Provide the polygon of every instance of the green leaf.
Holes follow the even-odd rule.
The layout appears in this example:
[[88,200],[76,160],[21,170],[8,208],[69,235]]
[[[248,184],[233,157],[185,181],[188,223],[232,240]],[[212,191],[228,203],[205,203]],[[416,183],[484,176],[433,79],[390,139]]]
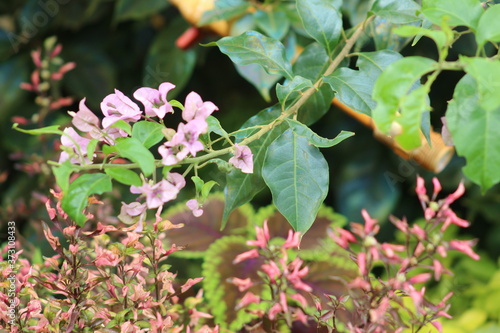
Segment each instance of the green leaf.
[[[327,68],[330,60],[324,48],[316,43],[312,43],[304,49],[295,63],[293,69],[296,74],[312,81],[313,82],[317,81]],[[334,98],[334,93],[328,85],[323,85],[312,95],[300,109],[298,115],[298,120],[307,125],[313,124],[327,112],[331,106],[332,99]]]
[[337,98],[345,105],[356,111],[364,114],[371,115],[372,111],[375,107],[376,103],[372,98],[373,88],[377,79],[385,68],[390,64],[402,58],[400,54],[396,52],[388,50],[382,51],[359,53],[357,63],[358,71],[347,68],[341,68],[337,70],[329,76],[324,78],[324,82],[330,84],[331,88],[337,92]]
[[347,131],[341,131],[334,139],[330,139],[324,138],[318,135],[305,125],[295,120],[291,119],[286,120],[290,127],[294,132],[296,134],[307,138],[310,144],[314,145],[316,147],[322,148],[326,148],[331,147],[338,144],[344,140],[354,135],[355,133]]
[[285,13],[281,11],[272,10],[268,11],[259,10],[254,13],[254,19],[257,26],[259,28],[266,34],[270,37],[279,40],[283,39],[287,33],[290,27],[290,23]]
[[131,135],[147,148],[150,148],[159,142],[164,138],[162,130],[166,127],[162,125],[154,122],[148,121],[139,121],[133,125],[132,131]]
[[143,172],[145,176],[149,176],[154,172],[155,168],[155,161],[154,157],[150,151],[144,147],[144,146],[138,139],[134,138],[125,138],[117,143],[115,146],[121,156],[126,158],[138,164],[140,168]]
[[94,155],[94,153],[99,142],[99,140],[95,139],[91,139],[88,144],[86,153],[90,163],[92,163]]
[[447,126],[451,134],[458,154],[466,158],[466,165],[463,170],[470,179],[481,186],[483,192],[500,181],[500,170],[498,166],[500,162],[500,134],[498,130],[500,125],[500,97],[498,93],[498,75],[500,75],[500,63],[479,58],[471,60],[466,70],[468,74],[462,78],[456,86],[453,98],[450,102],[446,114]]
[[67,193],[65,193],[61,201],[61,205],[63,209],[68,215],[71,218],[82,228],[87,218],[83,213],[84,208],[88,205],[88,197],[93,194],[101,194],[112,190],[111,178],[107,175],[99,173],[87,174],[82,175],[73,181],[69,186]]
[[34,129],[30,130],[22,129],[18,127],[19,123],[13,123],[12,128],[20,132],[32,135],[53,134],[63,135],[63,131],[59,130],[60,125],[55,125]]
[[[230,213],[236,208],[248,202],[258,193],[265,188],[265,183],[262,177],[261,171],[267,149],[272,142],[286,130],[286,124],[282,123],[265,134],[260,138],[247,145],[253,153],[254,169],[252,174],[243,173],[239,170],[233,170],[228,173],[226,179],[226,186],[224,191],[225,197],[225,204],[222,224],[222,228],[224,228]],[[264,110],[260,112],[255,116],[249,119],[241,128],[245,128],[267,124],[277,118],[281,113],[280,107],[276,106]],[[236,137],[236,142],[240,142],[245,138],[244,134],[239,133]]]
[[294,80],[289,81],[284,85],[278,84],[276,87],[277,96],[280,103],[284,109],[288,108],[292,105],[302,96],[303,92],[308,89],[313,87],[313,83],[309,80],[297,75],[292,79]]
[[229,56],[233,62],[240,65],[257,64],[261,66],[270,74],[280,74],[290,79],[293,77],[292,68],[285,55],[285,48],[281,42],[267,37],[255,31],[250,31],[236,37],[225,37],[216,42],[207,45],[215,44],[220,48],[221,52]]
[[257,64],[253,64],[243,65],[234,64],[236,69],[240,75],[253,85],[258,91],[266,102],[271,102],[270,89],[275,86],[277,81],[279,81],[282,77],[281,75],[273,74],[268,74],[265,69],[261,66]]
[[226,21],[232,19],[245,13],[250,6],[250,3],[243,0],[216,0],[215,3],[215,8],[204,12],[203,15],[198,23],[198,26],[203,26],[217,21],[226,20]]
[[200,177],[196,176],[192,176],[191,179],[195,185],[196,191],[198,193],[200,193],[203,187],[204,183],[204,182]]
[[53,166],[52,169],[54,176],[55,176],[57,185],[60,187],[63,193],[67,193],[67,190],[69,186],[69,180],[70,176],[73,171],[73,166],[69,161],[65,161],[59,166]]
[[337,7],[329,0],[297,0],[297,9],[306,30],[310,36],[326,49],[327,53],[331,56],[339,40],[342,30],[342,19],[341,14]]
[[143,182],[137,174],[131,170],[122,168],[106,168],[105,173],[117,181],[123,184],[128,185],[141,186]]
[[420,125],[423,112],[429,111],[428,103],[427,90],[423,88],[412,91],[422,76],[436,68],[436,62],[430,59],[421,57],[405,57],[388,66],[376,81],[373,92],[373,98],[377,103],[377,107],[372,111],[372,116],[379,130],[384,133],[394,135],[402,134],[404,136],[400,140],[396,135],[396,140],[406,149],[411,149],[420,146],[420,134],[415,132],[414,124],[418,122]]
[[269,146],[262,169],[262,175],[272,194],[274,203],[278,209],[286,218],[296,231],[306,232],[311,226],[315,219],[316,215],[328,192],[329,182],[329,175],[328,164],[317,148],[311,145],[306,137],[300,136],[291,130],[287,130]]
[[226,138],[226,140],[230,141],[228,133],[223,129],[218,119],[212,116],[208,116],[206,120],[208,124],[208,130],[209,132],[213,132],[217,134],[222,137]]
[[[445,32],[441,30],[433,30],[415,26],[406,25],[394,28],[393,32],[399,35],[404,37],[419,36],[425,36],[431,39],[436,43],[438,50],[442,50],[446,46],[447,42],[447,36]],[[416,43],[414,41],[413,45]]]
[[159,12],[169,6],[169,2],[162,0],[149,0],[145,1],[129,0],[118,0],[115,5],[114,12],[114,21],[117,23],[124,20],[133,19],[142,19],[146,18],[151,15]]
[[479,19],[483,12],[482,6],[480,0],[462,0],[458,1],[454,0],[422,0],[422,11],[425,17],[435,24],[437,25],[441,25],[443,18],[448,18],[447,24],[451,26],[466,26],[472,28],[474,31],[478,24]]
[[417,15],[417,11],[421,8],[415,1],[411,0],[376,0],[371,8],[370,12],[382,18],[386,19],[392,23],[399,24],[406,24],[412,22],[418,21],[420,20]]
[[162,82],[173,82],[177,87],[169,93],[169,98],[174,98],[177,93],[180,92],[187,83],[194,69],[196,61],[196,52],[194,47],[187,50],[182,50],[175,45],[176,40],[189,26],[183,18],[179,17],[170,24],[162,29],[156,36],[148,52],[143,73],[143,85],[149,87],[157,88]]
[[500,42],[500,20],[498,19],[500,16],[500,4],[496,4],[486,10],[480,17],[476,35],[475,36],[479,47],[483,46],[487,41],[494,42]]

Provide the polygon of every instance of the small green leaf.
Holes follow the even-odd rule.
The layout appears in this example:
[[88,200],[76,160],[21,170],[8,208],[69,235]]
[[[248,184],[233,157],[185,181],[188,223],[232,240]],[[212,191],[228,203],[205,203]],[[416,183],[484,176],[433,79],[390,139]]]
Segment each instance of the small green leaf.
[[204,26],[214,22],[223,20],[227,21],[232,19],[245,13],[250,6],[249,2],[242,0],[216,0],[215,3],[215,8],[204,12],[203,15],[198,23],[198,26]]
[[132,131],[132,129],[131,125],[127,122],[121,119],[111,125],[110,127],[115,127],[121,129],[127,133],[129,135],[131,135]]
[[447,42],[447,37],[445,32],[441,30],[433,30],[415,26],[406,25],[404,26],[397,27],[393,29],[393,32],[399,35],[404,37],[419,36],[425,36],[431,39],[436,43],[438,50],[442,50],[446,46]]
[[422,0],[422,11],[425,17],[426,17],[432,22],[437,25],[441,25],[443,18],[448,18],[447,24],[451,26],[466,26],[472,28],[474,31],[478,24],[479,19],[483,12],[481,1],[477,0],[462,0],[458,1],[454,0]]
[[218,119],[212,116],[208,116],[206,120],[208,124],[208,132],[213,132],[222,137],[224,137],[227,141],[231,141],[228,134],[222,127]]
[[285,85],[278,84],[276,87],[277,96],[280,103],[284,109],[288,108],[292,105],[302,96],[303,92],[309,88],[313,88],[313,83],[309,80],[297,75],[293,79],[292,81],[288,81]]
[[88,144],[87,146],[87,150],[86,152],[89,160],[91,164],[94,156],[94,154],[95,150],[99,142],[99,140],[95,139],[91,139]]
[[339,40],[342,30],[342,18],[339,9],[329,0],[297,0],[297,9],[306,30],[310,36],[326,49],[328,55],[332,55],[333,51]]
[[[225,197],[225,204],[222,224],[222,228],[224,228],[230,213],[236,208],[248,202],[266,186],[261,173],[262,166],[266,152],[270,144],[280,135],[286,130],[286,124],[282,123],[265,134],[260,138],[247,145],[253,153],[254,169],[252,174],[243,173],[239,170],[233,170],[227,174],[226,181],[226,186],[224,191]],[[281,110],[279,106],[275,106],[259,112],[256,116],[249,119],[241,128],[244,128],[267,124],[275,119],[281,114]],[[236,142],[240,142],[245,138],[245,134],[241,134],[236,137]]]
[[330,139],[324,138],[318,135],[305,125],[295,120],[291,119],[286,120],[290,127],[297,135],[302,136],[307,138],[310,144],[320,148],[326,148],[331,147],[338,144],[348,138],[354,135],[355,133],[347,131],[341,131],[334,139]]
[[483,46],[487,41],[494,42],[500,42],[500,20],[498,19],[500,16],[500,4],[496,4],[486,10],[480,17],[476,35],[475,36],[479,47]]
[[87,218],[83,213],[84,208],[88,205],[88,197],[93,194],[101,194],[112,190],[111,178],[107,175],[99,173],[92,174],[86,174],[82,175],[73,181],[69,186],[68,190],[64,195],[61,202],[62,209],[82,228]]
[[268,148],[262,169],[262,175],[272,194],[274,204],[296,231],[306,232],[311,226],[315,219],[316,215],[328,192],[329,182],[329,175],[328,164],[318,149],[310,144],[307,138],[299,135],[289,129],[276,139]]
[[106,168],[105,173],[117,181],[123,184],[128,185],[141,186],[143,182],[137,174],[131,170],[127,169],[119,168]]
[[22,129],[18,127],[19,123],[14,123],[12,127],[14,129],[20,132],[32,135],[53,134],[63,135],[63,131],[59,130],[60,125],[54,125],[30,130]]
[[196,191],[198,193],[200,193],[202,190],[204,183],[204,182],[200,177],[196,176],[192,176],[191,179],[195,185]]
[[143,144],[145,148],[150,148],[162,140],[164,137],[162,130],[165,129],[165,126],[154,122],[148,121],[139,121],[133,125],[132,131],[131,135],[141,143]]
[[70,176],[73,171],[73,166],[69,161],[65,161],[59,166],[53,166],[52,169],[54,176],[55,176],[57,185],[60,187],[63,193],[67,193],[67,190],[69,186],[69,182]]
[[[421,115],[425,112],[429,110],[428,103],[427,90],[423,89],[413,93],[411,90],[418,86],[421,77],[436,68],[436,62],[430,59],[421,57],[405,57],[388,66],[376,81],[373,92],[373,98],[377,103],[377,107],[372,111],[372,116],[379,130],[383,133],[397,135],[402,133],[414,137],[411,141],[407,135],[400,143],[404,143],[404,148],[410,149],[420,145],[420,142],[416,145],[417,140],[413,125],[417,120],[419,125],[421,122]],[[403,125],[409,125],[408,120],[413,116],[417,118],[412,120],[410,127],[404,129]],[[403,127],[395,133],[389,133],[397,126]]]
[[287,33],[289,29],[290,25],[287,15],[283,12],[274,10],[268,11],[259,10],[254,13],[254,19],[257,26],[259,28],[266,34],[270,37],[279,40],[283,39]]
[[154,157],[150,151],[144,147],[144,146],[140,141],[135,138],[125,138],[117,143],[115,146],[121,156],[126,158],[138,164],[140,168],[143,172],[145,176],[149,176],[154,172],[155,168],[155,161]]
[[392,23],[399,24],[404,24],[421,20],[417,17],[417,11],[421,8],[415,1],[411,0],[376,0],[373,4],[370,12],[382,18],[386,19]]
[[257,64],[261,66],[270,74],[280,74],[290,79],[293,77],[291,65],[286,58],[285,53],[285,48],[281,42],[267,37],[255,31],[250,31],[235,37],[225,37],[216,42],[207,45],[215,44],[220,48],[221,52],[229,56],[233,62],[240,65]]
[[212,180],[204,184],[201,191],[201,197],[203,201],[207,199],[208,195],[209,195],[211,190],[215,185],[219,185],[218,183]]
[[114,21],[118,23],[118,22],[130,19],[142,19],[146,18],[151,15],[159,12],[169,6],[169,2],[162,0],[150,0],[146,1],[128,0],[118,0],[115,5],[114,12]]

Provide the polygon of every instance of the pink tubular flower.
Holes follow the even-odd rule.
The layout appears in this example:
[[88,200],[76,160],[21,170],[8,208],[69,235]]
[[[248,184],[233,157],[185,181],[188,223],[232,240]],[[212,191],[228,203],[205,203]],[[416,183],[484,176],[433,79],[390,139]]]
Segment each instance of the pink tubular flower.
[[254,284],[250,278],[242,279],[236,277],[228,279],[228,281],[236,286],[237,286],[239,291],[242,292],[248,289],[254,285]]
[[427,282],[431,277],[431,274],[429,273],[420,273],[422,274],[418,274],[408,279],[408,282],[413,283],[411,284],[423,283]]
[[109,95],[104,98],[100,105],[102,111],[105,116],[102,122],[103,127],[107,128],[119,120],[123,120],[127,122],[135,122],[139,120],[141,116],[141,112],[139,108],[131,99],[126,96],[119,90],[115,89],[115,93]]
[[349,243],[355,243],[356,241],[356,237],[350,232],[342,228],[339,227],[335,229],[335,232],[329,231],[331,230],[328,231],[329,235],[335,243],[345,249],[349,248]]
[[362,215],[365,221],[365,225],[364,230],[366,235],[371,234],[377,234],[380,228],[381,227],[377,224],[377,220],[370,217],[368,213],[365,209],[362,209]]
[[133,96],[145,106],[145,112],[146,116],[164,118],[167,113],[173,112],[173,108],[168,102],[167,97],[167,93],[175,87],[172,83],[165,82],[159,85],[159,89],[154,89],[146,87],[139,88],[134,92]]
[[247,245],[252,246],[257,246],[263,248],[265,248],[270,238],[269,229],[268,230],[267,220],[265,220],[263,224],[263,228],[258,227],[258,226],[255,227],[256,231],[256,240],[250,240],[246,242]]
[[298,293],[294,294],[293,293],[290,297],[295,300],[299,302],[303,308],[307,307],[307,299],[306,301],[305,297]]
[[300,245],[301,237],[301,233],[299,232],[294,232],[293,230],[289,230],[287,238],[283,246],[285,249],[296,248],[294,247],[298,248]]
[[203,213],[203,209],[201,209],[201,207],[199,203],[196,199],[191,199],[186,202],[186,206],[190,209],[195,217],[200,217]]
[[474,246],[476,242],[477,241],[469,240],[453,240],[449,242],[449,249],[453,250],[457,250],[467,255],[473,259],[475,260],[479,260],[480,256],[472,250],[472,246]]
[[258,258],[259,257],[259,253],[257,249],[254,249],[247,251],[240,254],[236,256],[237,257],[233,260],[233,264],[237,264],[248,259],[254,258]]
[[253,173],[253,154],[248,146],[241,145],[241,146],[236,143],[234,146],[235,150],[234,152],[234,156],[229,159],[229,163],[233,164],[236,168],[240,169],[243,173],[247,173],[249,174]]
[[146,196],[146,202],[149,209],[157,208],[163,205],[163,204],[176,198],[179,192],[185,185],[185,180],[180,174],[176,173],[168,173],[167,178],[155,184],[145,183],[139,187],[132,185],[130,189],[131,193],[137,194],[141,194]]
[[235,309],[238,310],[251,304],[259,304],[260,302],[260,297],[250,292],[247,292],[240,301],[237,305]]
[[270,320],[275,320],[278,314],[284,311],[285,310],[281,308],[283,307],[278,303],[275,303],[271,308],[268,313],[268,316]]
[[281,271],[277,264],[273,261],[269,261],[271,262],[262,265],[261,267],[262,271],[268,275],[272,283],[274,283],[279,276],[281,275]]
[[456,191],[448,196],[445,200],[445,203],[449,205],[455,201],[463,195],[465,191],[465,188],[463,182],[460,182],[460,183]]
[[204,120],[215,111],[219,109],[211,102],[204,102],[198,94],[194,92],[192,92],[187,95],[185,102],[184,109],[182,113],[182,118],[187,122],[188,122],[194,119],[202,119]]
[[432,181],[433,183],[434,190],[433,191],[433,198],[435,198],[440,191],[441,191],[442,187],[438,179],[439,178],[433,177]]
[[419,200],[424,201],[428,201],[427,192],[425,186],[425,182],[423,178],[419,176],[417,176],[417,183],[415,191],[418,196]]
[[357,259],[357,264],[359,268],[361,275],[365,275],[368,273],[367,268],[366,253],[362,252],[358,254]]
[[190,289],[191,287],[204,279],[204,277],[200,277],[196,278],[189,278],[185,284],[181,286],[181,293],[183,293]]

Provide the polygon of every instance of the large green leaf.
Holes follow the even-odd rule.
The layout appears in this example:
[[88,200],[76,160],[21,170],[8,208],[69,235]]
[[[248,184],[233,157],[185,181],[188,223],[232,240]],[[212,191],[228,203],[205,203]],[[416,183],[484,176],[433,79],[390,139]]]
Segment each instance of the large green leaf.
[[261,66],[257,64],[239,65],[235,63],[235,67],[239,74],[243,77],[255,87],[264,99],[269,102],[271,101],[270,90],[272,88],[276,85],[276,82],[280,80],[282,76],[278,74],[268,74],[265,69]]
[[425,17],[435,24],[441,25],[443,18],[448,18],[447,24],[451,26],[466,26],[472,28],[473,30],[477,27],[480,17],[483,12],[481,1],[477,0],[462,0],[458,1],[454,0],[422,0],[422,11]]
[[155,161],[154,157],[150,151],[144,147],[144,146],[138,139],[134,138],[125,138],[117,143],[115,146],[121,156],[126,158],[138,164],[140,168],[143,172],[145,176],[149,176],[154,172],[155,168]]
[[271,190],[274,203],[278,209],[287,219],[295,230],[305,232],[310,228],[323,201],[327,195],[329,183],[329,175],[328,164],[318,149],[310,144],[307,138],[298,135],[290,128],[274,141],[268,148],[262,169],[262,174],[266,183]]
[[[498,93],[498,78],[494,75],[500,75],[500,64],[481,59],[477,59],[468,70],[469,74],[462,78],[456,86],[453,98],[449,104],[446,116],[448,128],[451,134],[458,154],[465,157],[467,163],[463,170],[470,179],[481,186],[483,192],[500,181],[500,143],[500,97]],[[497,85],[485,84],[489,78],[497,81]],[[479,80],[474,76],[478,74],[486,76]]]
[[384,69],[390,64],[402,58],[400,54],[396,52],[388,50],[382,51],[360,53],[357,62],[358,71],[344,67],[337,70],[329,76],[324,78],[324,81],[329,84],[337,93],[337,98],[344,104],[348,106],[355,111],[369,115],[375,107],[376,103],[372,98],[373,88],[377,79]]
[[211,10],[204,12],[198,24],[200,26],[208,25],[210,23],[222,20],[229,20],[245,13],[249,7],[250,3],[246,1],[242,0],[218,0],[214,3],[216,7]]
[[171,82],[176,85],[176,89],[169,93],[169,98],[174,98],[176,94],[180,92],[190,78],[196,63],[196,53],[194,47],[187,50],[182,50],[175,46],[175,41],[189,26],[182,18],[178,18],[170,24],[162,29],[156,36],[148,52],[143,74],[143,85],[150,87],[157,88],[162,82]]
[[484,45],[487,41],[494,42],[500,42],[500,20],[498,19],[500,16],[500,4],[496,4],[488,9],[488,10],[481,15],[478,26],[476,35],[476,39],[479,46]]
[[132,132],[132,136],[136,139],[141,143],[142,143],[145,148],[149,148],[160,142],[164,137],[162,130],[166,127],[158,123],[147,121],[139,121],[133,125]]
[[[266,187],[262,175],[261,170],[268,147],[276,138],[284,132],[286,128],[286,124],[282,123],[265,134],[260,138],[252,142],[248,145],[251,150],[253,155],[254,169],[252,174],[243,173],[239,170],[233,170],[226,176],[226,186],[224,191],[225,197],[225,204],[222,224],[222,228],[224,228],[230,213],[236,208],[248,202],[259,192]],[[249,119],[241,128],[247,128],[255,126],[267,124],[277,118],[281,113],[280,108],[276,106],[264,110],[260,112],[255,116]],[[242,133],[236,136],[236,141],[239,142],[255,130],[246,133]]]
[[373,4],[370,12],[393,23],[400,24],[404,24],[420,20],[417,15],[417,11],[421,8],[415,1],[411,0],[376,0]]
[[272,38],[279,40],[283,39],[289,30],[290,24],[286,14],[284,12],[275,10],[267,11],[258,10],[258,11],[254,13],[254,19],[257,26],[260,29],[267,35]]
[[325,148],[331,147],[338,144],[344,140],[354,135],[353,132],[346,131],[342,131],[334,139],[330,139],[324,138],[313,132],[310,128],[303,124],[295,120],[291,119],[287,119],[287,123],[288,123],[290,127],[297,135],[306,137],[310,143],[316,147]]
[[235,37],[225,37],[216,42],[208,45],[216,44],[220,48],[221,52],[229,56],[233,62],[240,65],[257,64],[261,66],[270,74],[280,74],[290,79],[293,77],[291,63],[286,59],[285,48],[281,42],[265,36],[255,31],[250,31]]
[[69,186],[68,191],[64,195],[61,202],[61,205],[63,209],[78,225],[82,227],[87,219],[83,212],[84,208],[88,205],[88,197],[93,194],[101,194],[112,190],[111,178],[107,175],[99,173],[87,174],[82,175],[73,181]]
[[388,66],[380,76],[376,82],[373,91],[373,98],[377,103],[377,107],[372,111],[372,116],[379,130],[387,134],[393,135],[399,144],[406,149],[412,149],[418,147],[421,143],[419,128],[422,121],[422,114],[430,110],[428,104],[427,87],[413,89],[422,76],[436,68],[436,62],[430,59],[421,57],[406,57]]
[[59,166],[53,166],[52,169],[54,175],[56,179],[57,184],[61,189],[63,193],[67,193],[67,190],[69,186],[69,182],[70,176],[73,171],[73,166],[70,162],[69,160],[68,160],[64,162]]
[[142,181],[138,175],[133,171],[128,169],[118,168],[106,168],[105,173],[117,181],[123,184],[128,185],[140,186],[142,185]]
[[331,0],[297,0],[297,10],[303,22],[305,30],[309,33],[310,36],[326,49],[328,55],[332,55],[335,47],[339,40],[342,30],[342,18],[339,10]]
[[114,21],[118,22],[130,19],[144,19],[153,14],[157,13],[166,8],[170,4],[166,1],[162,0],[149,0],[145,1],[129,0],[118,0],[115,5],[114,12]]

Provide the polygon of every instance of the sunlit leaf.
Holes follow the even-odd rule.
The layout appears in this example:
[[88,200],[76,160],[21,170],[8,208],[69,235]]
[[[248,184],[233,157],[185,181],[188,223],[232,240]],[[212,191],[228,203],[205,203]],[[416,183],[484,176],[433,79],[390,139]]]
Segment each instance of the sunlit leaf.
[[274,39],[279,40],[283,39],[289,29],[290,24],[286,14],[284,12],[275,10],[267,11],[258,10],[254,14],[254,19],[256,24],[265,34]]
[[142,181],[138,175],[134,171],[126,169],[120,168],[106,168],[105,173],[117,181],[123,184],[128,185],[140,186],[142,185]]
[[132,136],[136,139],[141,143],[142,143],[145,148],[149,148],[161,141],[164,137],[162,130],[165,129],[165,126],[154,122],[148,121],[139,121],[133,125],[132,132]]
[[393,23],[404,24],[420,20],[417,15],[417,11],[421,8],[415,1],[411,0],[376,0],[373,4],[370,12]]
[[476,35],[475,35],[478,45],[480,46],[484,45],[487,41],[494,42],[500,42],[500,20],[498,19],[500,16],[500,4],[496,4],[483,13],[480,17]]
[[144,146],[138,139],[134,138],[125,138],[117,143],[115,146],[121,156],[126,158],[138,164],[140,168],[146,176],[151,175],[155,169],[155,161],[154,157],[150,151],[144,147]]
[[427,18],[436,25],[441,25],[443,19],[447,18],[447,24],[451,26],[466,26],[474,29],[477,27],[480,17],[483,12],[481,1],[477,0],[463,0],[459,1],[451,0],[422,0],[422,12],[426,18]]

